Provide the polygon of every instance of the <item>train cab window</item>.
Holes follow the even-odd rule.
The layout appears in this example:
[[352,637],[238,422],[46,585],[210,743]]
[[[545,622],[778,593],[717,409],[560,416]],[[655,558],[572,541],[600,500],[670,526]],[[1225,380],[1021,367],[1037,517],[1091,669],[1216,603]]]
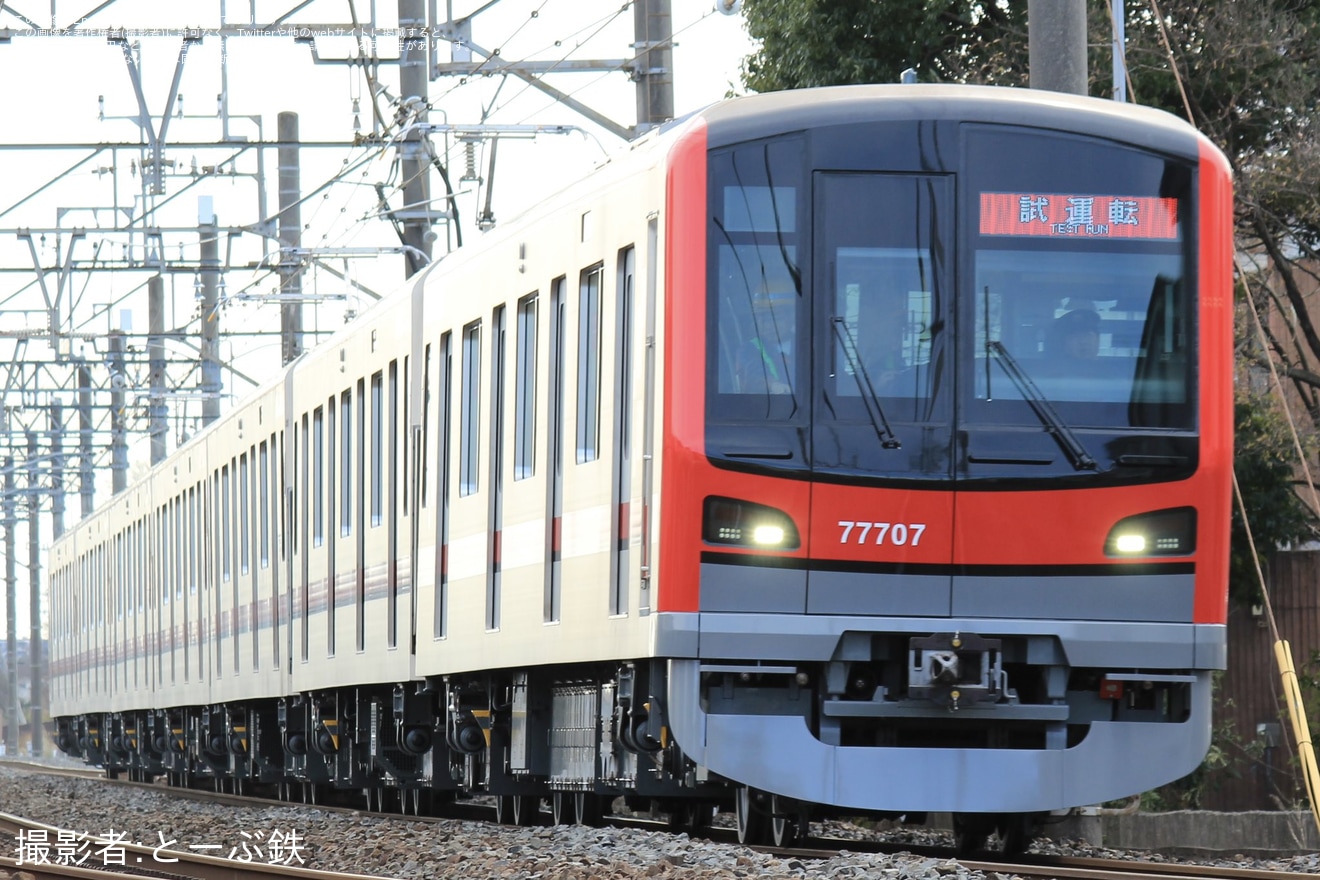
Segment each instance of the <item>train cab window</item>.
[[798,412],[805,395],[809,346],[802,337],[808,327],[803,299],[802,213],[806,202],[803,192],[803,144],[798,138],[744,145],[713,154],[710,160],[711,193],[709,199],[711,252],[708,258],[710,278],[708,337],[712,342],[712,356],[708,365],[708,406],[711,412],[754,419],[787,418]]
[[[814,210],[817,226],[816,286],[817,290],[816,336],[818,348],[828,353],[820,372],[825,405],[819,419],[817,466],[832,469],[853,469],[880,474],[945,474],[948,465],[943,430],[937,442],[926,428],[933,422],[947,423],[947,365],[944,357],[951,300],[945,255],[952,235],[952,188],[949,176],[833,172],[816,174]],[[918,450],[921,455],[893,454],[896,449]]]
[[[1018,131],[974,126],[968,138],[971,192],[972,290],[964,305],[964,320],[975,322],[965,357],[971,371],[966,411],[971,422],[989,425],[1039,425],[1039,399],[1046,401],[1069,428],[1115,432],[1148,429],[1189,431],[1194,428],[1194,302],[1185,219],[1191,216],[1191,169],[1172,160],[1102,141],[1043,133],[1026,143]],[[1010,163],[1002,151],[1010,142],[1017,145]]]

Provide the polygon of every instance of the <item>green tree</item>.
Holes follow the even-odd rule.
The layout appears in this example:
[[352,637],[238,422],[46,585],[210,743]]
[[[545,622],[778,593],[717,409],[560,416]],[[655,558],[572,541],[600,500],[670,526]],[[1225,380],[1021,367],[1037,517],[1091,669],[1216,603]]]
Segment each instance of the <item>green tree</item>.
[[744,8],[749,34],[760,41],[760,49],[744,61],[744,85],[755,92],[853,83],[896,82],[904,70],[913,67],[924,81],[1026,83],[1026,3],[986,3],[955,0],[919,3],[864,0],[746,0]]
[[[1294,473],[1297,456],[1285,415],[1275,401],[1267,396],[1239,393],[1235,402],[1235,471],[1243,497],[1243,504],[1249,512],[1252,536],[1261,555],[1267,558],[1278,546],[1303,542],[1315,537],[1315,517],[1298,495]],[[1230,595],[1235,602],[1246,607],[1261,600],[1260,583],[1237,503],[1233,507],[1230,558]]]

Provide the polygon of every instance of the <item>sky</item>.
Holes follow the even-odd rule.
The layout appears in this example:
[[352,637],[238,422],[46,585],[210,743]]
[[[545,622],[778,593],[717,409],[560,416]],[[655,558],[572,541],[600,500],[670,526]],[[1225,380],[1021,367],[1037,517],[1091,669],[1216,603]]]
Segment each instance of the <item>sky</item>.
[[[276,153],[240,152],[238,141],[276,138],[276,116],[284,110],[298,113],[301,140],[335,145],[301,151],[303,193],[335,181],[302,204],[303,246],[335,249],[326,262],[347,278],[383,294],[404,281],[402,257],[349,255],[345,251],[397,245],[395,231],[377,215],[377,186],[396,179],[395,151],[347,146],[356,134],[371,133],[370,89],[363,64],[314,63],[310,48],[281,35],[221,39],[205,30],[226,23],[269,22],[298,7],[290,22],[311,29],[319,56],[347,58],[357,46],[316,26],[357,18],[393,29],[398,19],[394,0],[280,0],[188,0],[184,2],[17,0],[0,8],[0,144],[7,169],[0,177],[0,362],[17,358],[12,339],[26,330],[44,331],[48,321],[33,261],[52,268],[71,258],[101,270],[73,274],[63,289],[48,275],[48,293],[60,292],[60,326],[76,334],[62,343],[61,354],[104,360],[106,331],[146,334],[146,272],[111,270],[125,260],[143,261],[157,246],[150,238],[112,234],[107,228],[144,214],[165,231],[161,241],[166,259],[195,262],[199,255],[194,225],[210,209],[221,227],[250,227],[277,210]],[[624,143],[515,77],[494,75],[430,82],[431,122],[580,126],[584,130],[501,142],[493,198],[495,217],[505,221],[588,171]],[[441,16],[473,13],[472,40],[510,60],[624,59],[633,53],[633,12],[620,0],[431,0]],[[681,116],[738,91],[739,64],[752,47],[740,16],[717,13],[714,0],[673,0],[675,111]],[[32,36],[22,18],[66,29],[94,9],[79,29],[125,28],[148,108],[155,117],[165,108],[182,42],[152,33],[152,28],[202,27],[203,38],[187,52],[166,137],[167,147],[164,192],[151,197],[139,167],[140,150],[100,151],[68,145],[139,143],[138,102],[122,49],[100,33]],[[277,284],[262,262],[271,260],[272,242],[250,231],[226,238],[220,250],[235,264],[252,266],[225,274],[220,328],[279,329],[278,307],[263,299]],[[546,81],[624,125],[635,122],[635,87],[623,73],[554,73]],[[221,343],[221,358],[235,368],[226,374],[226,407],[279,364],[279,338],[236,335]],[[321,270],[304,277],[304,287],[327,297],[306,319],[306,328],[332,331],[370,303],[349,282]],[[197,277],[188,273],[167,274],[167,329],[198,328]],[[486,194],[477,184],[457,182],[465,167],[462,146],[451,141],[448,162],[459,196],[466,245],[476,244],[475,216]],[[399,94],[398,66],[381,63],[373,75],[391,97]],[[195,417],[173,421],[169,449],[199,426]],[[382,59],[397,55],[397,42],[388,34],[374,44]],[[145,469],[146,443],[135,443],[129,452],[136,472]],[[77,487],[69,487],[67,523],[79,519]],[[43,402],[12,417],[35,422]],[[200,415],[199,402],[182,400],[179,411]],[[104,478],[97,488],[98,507],[110,497]],[[25,597],[17,615],[21,634],[27,630]],[[221,119],[219,95],[227,95],[227,125]],[[34,340],[27,354],[52,357]],[[196,357],[184,346],[171,350],[171,357]],[[485,177],[485,154],[477,152],[477,172]],[[145,387],[145,376],[130,376],[130,387]],[[264,194],[256,183],[258,169],[267,177]],[[383,97],[380,112],[393,112]]]
[[[237,155],[235,149],[173,149],[165,153],[171,169],[163,195],[148,199],[133,151],[89,157],[86,150],[10,150],[7,155],[24,173],[0,177],[0,266],[32,267],[32,247],[48,267],[69,259],[145,258],[151,241],[96,240],[94,233],[74,243],[50,230],[105,226],[151,207],[155,224],[180,229],[196,225],[204,192],[220,226],[246,226],[277,210],[274,152],[267,150],[265,195],[255,186],[256,152]],[[275,138],[278,113],[296,111],[303,142],[345,143],[372,129],[369,87],[363,65],[314,64],[310,49],[286,36],[204,37],[187,54],[167,135],[174,144]],[[121,47],[100,36],[26,36],[9,3],[0,21],[17,32],[8,44],[0,41],[0,75],[10,87],[0,90],[0,145],[141,141],[137,102]],[[501,141],[492,202],[496,219],[507,219],[590,170],[623,142],[515,77],[486,76],[461,80],[445,77],[430,83],[431,122],[582,126],[583,131]],[[472,40],[510,60],[563,60],[627,58],[634,35],[630,4],[607,0],[433,0],[442,16],[448,4],[457,18],[485,5],[473,21]],[[342,176],[342,180],[302,205],[303,246],[339,249],[397,245],[395,232],[378,217],[375,184],[395,180],[394,150],[367,150],[330,146],[301,152],[303,192]],[[169,4],[116,0],[79,27],[127,29],[147,106],[156,115],[166,106],[181,41],[151,34],[151,27],[216,27],[223,20],[270,22],[299,4],[293,2],[202,0]],[[739,63],[751,48],[740,16],[718,14],[713,0],[673,0],[675,114],[691,113],[737,89]],[[104,273],[68,294],[76,332],[146,331],[144,273]],[[621,73],[554,73],[546,81],[620,123],[635,121],[635,86]],[[267,271],[227,274],[221,320],[249,326],[279,319],[258,298],[276,289]],[[337,0],[313,0],[290,19],[314,33],[321,57],[349,58],[356,46],[347,38],[328,36],[316,24],[346,21],[350,4]],[[341,273],[382,293],[403,281],[402,257],[337,259]],[[366,306],[351,284],[322,272],[309,283],[334,298],[314,318],[324,330]],[[14,315],[10,290],[35,293],[34,278],[0,277],[0,331],[20,331],[44,316]],[[170,275],[173,307],[166,327],[181,327],[194,318],[196,278]],[[269,261],[273,242],[251,234],[227,239],[225,249],[234,263]],[[479,184],[457,184],[462,225],[470,244],[484,191]],[[392,28],[397,20],[396,3],[356,0],[357,16]],[[235,365],[259,347],[278,352],[277,343],[235,339],[227,356]],[[166,257],[196,261],[195,237],[172,241],[166,234]],[[398,67],[384,63],[374,73],[389,95],[398,96]],[[456,182],[466,168],[462,145],[449,140],[449,164]],[[78,11],[51,0],[62,28],[78,20]],[[397,56],[397,40],[385,35],[375,46],[382,57]],[[29,242],[4,231],[23,227],[48,230]],[[198,184],[194,170],[210,167],[223,173]],[[479,176],[487,176],[483,144],[474,156]],[[218,95],[227,93],[227,125],[220,119]],[[231,394],[240,396],[247,384],[235,376]],[[393,112],[384,98],[379,112]]]

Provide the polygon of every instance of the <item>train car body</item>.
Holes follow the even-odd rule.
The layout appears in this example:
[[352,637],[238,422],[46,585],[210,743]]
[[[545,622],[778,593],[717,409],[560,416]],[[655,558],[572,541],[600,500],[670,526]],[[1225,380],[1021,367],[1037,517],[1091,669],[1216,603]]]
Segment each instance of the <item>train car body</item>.
[[315,350],[61,540],[52,553],[52,706],[60,747],[116,771],[277,784],[281,793],[397,792],[410,803],[459,792],[489,792],[519,821],[544,797],[560,819],[590,820],[611,796],[653,800],[696,823],[710,805],[734,805],[744,837],[790,838],[810,815],[831,811],[959,813],[966,840],[1023,829],[1040,813],[1134,794],[1193,771],[1209,745],[1212,672],[1224,668],[1231,413],[1231,186],[1224,158],[1192,129],[1157,111],[1053,94],[969,87],[871,86],[760,95],[717,105],[652,136],[516,223],[441,261]]

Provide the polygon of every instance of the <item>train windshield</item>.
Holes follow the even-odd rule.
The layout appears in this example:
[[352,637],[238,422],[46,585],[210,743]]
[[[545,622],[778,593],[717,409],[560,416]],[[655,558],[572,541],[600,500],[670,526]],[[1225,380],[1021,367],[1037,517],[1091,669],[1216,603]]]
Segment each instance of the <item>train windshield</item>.
[[712,458],[763,468],[905,480],[1022,479],[1100,473],[1110,480],[1170,479],[1172,471],[1137,473],[1133,461],[1194,466],[1196,417],[1195,288],[1189,269],[1192,169],[1184,164],[1109,141],[1004,126],[964,125],[960,159],[913,168],[840,170],[816,169],[809,137],[798,136],[732,147],[711,155],[707,411],[707,446]]

